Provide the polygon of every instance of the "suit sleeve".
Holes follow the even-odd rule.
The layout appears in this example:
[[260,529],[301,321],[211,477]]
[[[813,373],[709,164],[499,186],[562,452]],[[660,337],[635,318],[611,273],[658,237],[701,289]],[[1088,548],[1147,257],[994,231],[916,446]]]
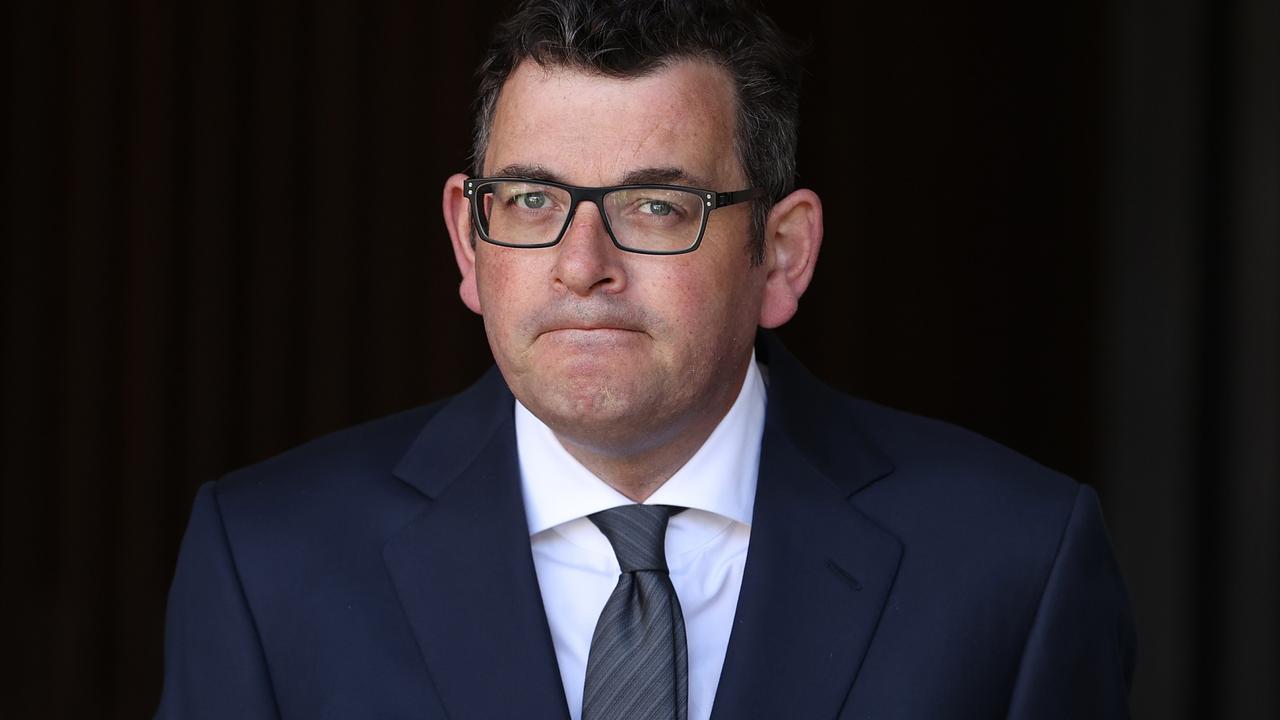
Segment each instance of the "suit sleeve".
[[1085,485],[1080,487],[1025,646],[1010,704],[1009,718],[1019,720],[1095,718],[1107,720],[1129,718],[1128,697],[1133,675],[1135,651],[1135,632],[1129,602],[1109,543],[1096,493]]
[[252,720],[279,717],[259,636],[248,607],[232,557],[217,502],[215,484],[209,483],[200,488],[181,547],[177,568],[168,599],[165,635],[164,687],[156,717],[162,719],[237,718]]

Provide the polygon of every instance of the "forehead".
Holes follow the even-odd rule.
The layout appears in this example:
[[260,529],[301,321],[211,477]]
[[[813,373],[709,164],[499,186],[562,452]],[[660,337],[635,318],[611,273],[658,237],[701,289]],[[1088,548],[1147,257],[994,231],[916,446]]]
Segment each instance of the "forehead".
[[640,77],[619,79],[562,67],[545,67],[526,61],[516,68],[505,83],[498,98],[484,166],[487,175],[514,165],[540,167],[567,182],[585,185],[608,185],[636,169],[672,168],[684,171],[690,179],[719,185],[725,182],[740,182],[744,179],[734,149],[736,103],[731,78],[723,68],[701,60],[682,60]]

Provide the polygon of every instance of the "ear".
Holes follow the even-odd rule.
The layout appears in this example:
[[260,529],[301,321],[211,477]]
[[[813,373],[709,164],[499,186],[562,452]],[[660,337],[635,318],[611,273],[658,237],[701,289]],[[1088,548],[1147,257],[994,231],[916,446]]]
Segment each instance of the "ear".
[[765,256],[766,278],[758,325],[765,328],[775,328],[790,320],[797,310],[799,300],[811,281],[817,260],[823,234],[823,222],[821,201],[815,192],[800,188],[787,196],[772,207],[765,229]]
[[454,174],[448,178],[444,186],[442,206],[444,220],[451,239],[456,261],[462,276],[459,293],[464,304],[475,313],[482,314],[476,281],[476,253],[471,225],[470,202],[464,191],[464,186],[467,176],[463,174]]

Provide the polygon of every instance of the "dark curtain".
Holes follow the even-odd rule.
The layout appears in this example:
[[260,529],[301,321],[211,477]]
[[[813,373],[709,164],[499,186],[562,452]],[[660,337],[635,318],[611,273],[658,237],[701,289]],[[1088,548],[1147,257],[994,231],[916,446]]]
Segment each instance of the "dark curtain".
[[1098,481],[1105,489],[1112,534],[1139,613],[1138,705],[1151,718],[1267,718],[1280,716],[1280,398],[1280,4],[1270,0],[1122,0],[1109,10],[1104,199],[1105,236],[1098,262],[1101,304],[1096,327]]
[[[164,600],[191,500],[198,484],[331,430],[454,393],[490,364],[481,323],[462,307],[439,208],[442,179],[466,166],[473,70],[497,9],[484,3],[357,2],[57,3],[22,0],[9,6],[0,90],[5,101],[3,312],[0,316],[1,610],[11,665],[0,690],[3,717],[140,717],[152,712],[159,691]],[[1280,58],[1280,5],[1269,0],[1126,0],[930,3],[766,3],[782,25],[811,43],[802,127],[801,182],[823,195],[829,228],[816,280],[783,338],[813,370],[836,386],[878,401],[966,425],[1098,487],[1137,609],[1141,643],[1135,706],[1141,718],[1277,716],[1280,443]]]

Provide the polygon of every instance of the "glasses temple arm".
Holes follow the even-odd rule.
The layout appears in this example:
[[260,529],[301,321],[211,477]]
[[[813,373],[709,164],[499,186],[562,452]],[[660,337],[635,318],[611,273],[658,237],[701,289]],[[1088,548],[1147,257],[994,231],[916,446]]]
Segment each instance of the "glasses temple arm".
[[748,189],[731,192],[717,193],[715,208],[718,208],[764,197],[766,192],[759,188],[750,188]]

